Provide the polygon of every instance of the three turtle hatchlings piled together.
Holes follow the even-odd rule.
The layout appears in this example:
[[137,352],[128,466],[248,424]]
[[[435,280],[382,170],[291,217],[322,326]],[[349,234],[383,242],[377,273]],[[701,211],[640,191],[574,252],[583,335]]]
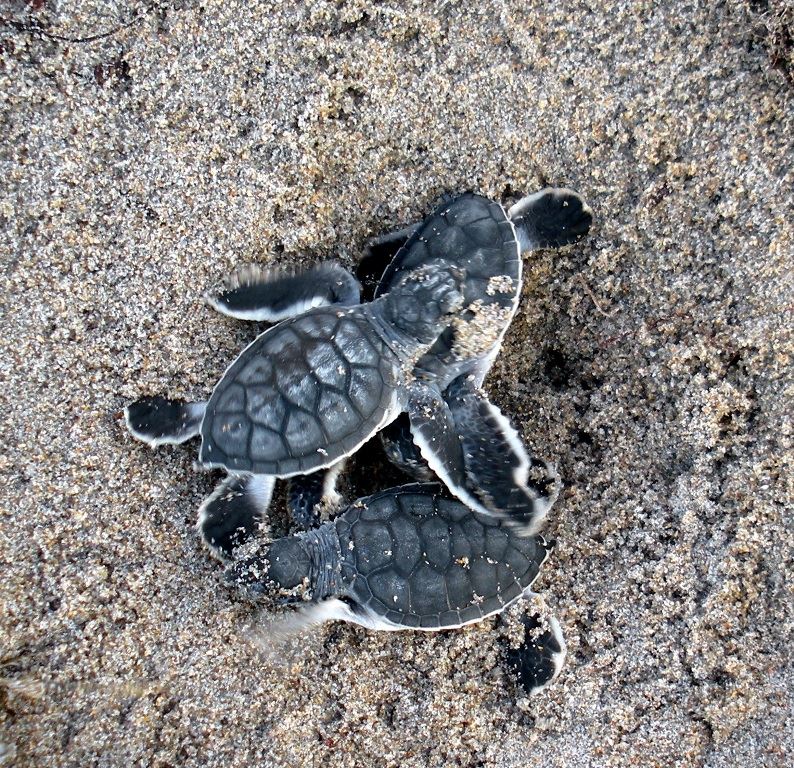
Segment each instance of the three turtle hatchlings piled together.
[[[376,630],[449,630],[495,615],[526,596],[552,546],[537,532],[558,493],[559,481],[553,466],[528,454],[516,430],[481,389],[520,299],[523,251],[572,244],[588,232],[593,214],[578,194],[568,189],[548,188],[524,198],[508,209],[474,193],[447,199],[422,222],[370,242],[368,263],[388,261],[368,303],[360,303],[361,284],[338,264],[325,263],[303,272],[244,266],[204,298],[217,310],[237,319],[276,323],[250,343],[228,368],[205,403],[146,396],[124,409],[130,433],[151,446],[180,443],[200,435],[199,465],[226,470],[226,476],[199,509],[198,529],[211,551],[227,564],[227,577],[253,597],[278,597],[292,627],[340,618]],[[535,692],[555,679],[566,650],[558,622],[552,616],[525,615],[526,641],[508,654],[526,691]],[[344,505],[335,485],[345,461],[377,432],[389,459],[414,481]],[[256,539],[277,478],[289,478],[288,504],[297,532],[265,544]]]

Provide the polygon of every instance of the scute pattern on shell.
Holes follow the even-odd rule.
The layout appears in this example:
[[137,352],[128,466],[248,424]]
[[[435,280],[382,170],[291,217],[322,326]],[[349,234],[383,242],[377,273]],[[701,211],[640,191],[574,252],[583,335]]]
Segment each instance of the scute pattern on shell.
[[227,469],[274,475],[308,472],[352,451],[366,435],[375,430],[393,401],[398,360],[367,323],[348,311],[324,307],[284,322],[260,335],[229,368],[210,398],[202,428],[201,461],[208,465],[224,465]]
[[498,521],[479,516],[460,503],[435,494],[418,493],[407,488],[398,491],[390,490],[359,501],[335,521],[340,544],[342,582],[347,585],[347,595],[360,605],[391,622],[406,627],[439,628],[459,626],[500,611],[520,597],[536,576],[548,550],[543,537],[519,537]]

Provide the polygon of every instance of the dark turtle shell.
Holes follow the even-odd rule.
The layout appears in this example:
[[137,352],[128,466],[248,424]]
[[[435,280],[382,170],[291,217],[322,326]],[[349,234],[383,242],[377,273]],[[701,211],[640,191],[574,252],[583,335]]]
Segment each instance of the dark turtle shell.
[[200,460],[204,465],[268,475],[288,476],[328,466],[354,450],[396,412],[395,390],[398,365],[397,357],[377,335],[370,323],[352,310],[322,307],[268,329],[243,351],[216,386],[209,401],[201,428]]
[[413,270],[432,259],[442,259],[465,270],[464,307],[458,322],[447,329],[417,365],[418,369],[429,371],[442,379],[442,386],[471,364],[487,356],[499,342],[516,309],[521,283],[522,264],[514,228],[501,205],[477,194],[467,193],[440,205],[409,238],[383,273],[375,294],[376,298],[390,290],[400,275]]
[[499,612],[521,597],[532,583],[550,548],[541,536],[523,537],[517,535],[497,519],[478,515],[459,502],[445,497],[439,484],[423,484],[391,489],[357,501],[334,522],[340,542],[342,594],[354,604],[354,609],[380,618],[393,625],[409,628],[438,629],[457,627]]

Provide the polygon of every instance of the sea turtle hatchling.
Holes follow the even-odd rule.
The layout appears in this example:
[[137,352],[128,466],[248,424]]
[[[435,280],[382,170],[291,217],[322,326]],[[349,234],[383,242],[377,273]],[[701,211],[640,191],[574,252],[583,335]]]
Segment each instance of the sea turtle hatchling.
[[[482,246],[490,229],[491,249],[484,260],[481,248],[462,243],[450,221],[450,207],[442,206],[424,222],[375,241],[381,260],[396,250],[376,286],[375,298],[388,292],[400,276],[420,266],[429,254],[425,233],[429,231],[447,242],[445,258],[465,271],[464,293],[466,309],[417,363],[416,371],[433,371],[432,401],[424,413],[402,414],[379,433],[389,458],[417,479],[426,479],[425,464],[452,489],[456,496],[476,510],[510,518],[534,533],[556,497],[558,486],[556,471],[546,462],[528,454],[515,428],[482,391],[482,383],[499,350],[506,331],[518,305],[522,281],[522,252],[570,244],[587,234],[593,213],[576,192],[563,188],[548,188],[522,199],[507,210],[506,217],[515,230],[519,259],[506,241],[498,250],[495,223],[502,224],[504,212],[501,206],[478,195],[466,194],[454,200],[454,223],[471,222],[464,230],[471,238],[471,227],[479,226]],[[440,435],[456,435],[459,439],[439,440]]]
[[[542,536],[522,536],[503,520],[475,512],[448,495],[439,483],[407,485],[385,490],[351,504],[333,520],[311,530],[277,539],[253,556],[243,558],[228,566],[227,578],[254,596],[279,597],[296,611],[281,619],[293,629],[330,620],[345,620],[376,630],[441,630],[462,627],[501,612],[524,597],[532,595],[531,587],[552,547]],[[544,687],[559,673],[566,650],[558,622],[549,618],[542,634],[520,648],[522,666],[534,670],[530,692]],[[532,616],[533,626],[538,626],[539,618]]]
[[[415,388],[411,372],[417,359],[427,350],[462,304],[460,270],[435,259],[407,276],[388,294],[370,304],[350,306],[317,306],[283,320],[257,337],[234,361],[215,388],[208,403],[188,403],[157,397],[144,397],[125,408],[125,419],[131,434],[149,444],[180,443],[201,433],[199,464],[206,468],[225,468],[229,474],[202,506],[202,512],[228,504],[255,505],[263,512],[268,507],[275,477],[291,477],[331,465],[352,452],[405,408]],[[312,295],[296,299],[301,307],[318,303],[319,280],[326,299],[346,302],[352,277],[337,266],[323,266],[308,280],[295,281]],[[280,317],[274,311],[294,277],[282,273],[268,282],[268,304],[272,318]],[[295,303],[284,314],[292,315]]]
[[499,204],[469,193],[444,203],[412,232],[385,274],[374,302],[357,306],[359,283],[339,266],[326,264],[301,274],[247,267],[237,272],[207,301],[221,312],[238,318],[279,322],[252,342],[225,372],[207,403],[188,403],[157,397],[145,397],[124,409],[131,434],[151,445],[178,443],[201,434],[200,465],[227,469],[229,476],[202,506],[202,518],[211,520],[228,503],[267,508],[275,477],[290,477],[332,467],[405,411],[410,415],[412,436],[428,464],[458,498],[479,512],[508,518],[529,533],[534,532],[554,499],[554,473],[543,461],[539,481],[529,483],[530,461],[516,433],[499,411],[478,390],[517,306],[521,280],[520,249],[573,242],[589,229],[591,214],[575,191],[548,189],[521,200],[507,212]]

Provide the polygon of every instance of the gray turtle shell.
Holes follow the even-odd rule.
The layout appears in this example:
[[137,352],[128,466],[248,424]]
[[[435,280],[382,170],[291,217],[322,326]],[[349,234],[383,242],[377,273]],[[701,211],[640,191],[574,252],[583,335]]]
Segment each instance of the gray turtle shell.
[[200,459],[203,465],[270,475],[287,476],[312,471],[350,453],[379,428],[394,408],[399,361],[366,320],[349,309],[322,307],[274,326],[251,343],[230,366],[211,395],[202,424]]
[[340,573],[344,596],[349,598],[357,611],[375,621],[396,627],[438,629],[457,627],[502,611],[526,592],[534,580],[550,548],[542,536],[520,537],[496,519],[478,515],[459,502],[445,498],[438,484],[424,484],[391,489],[358,501],[334,522],[341,549]]
[[473,193],[466,193],[437,207],[400,249],[382,275],[375,293],[375,298],[388,292],[402,274],[413,270],[435,257],[465,269],[464,304],[460,323],[447,329],[417,364],[418,369],[431,372],[440,379],[442,387],[476,362],[488,356],[498,344],[515,311],[521,287],[522,262],[514,228],[502,206],[498,203]]

